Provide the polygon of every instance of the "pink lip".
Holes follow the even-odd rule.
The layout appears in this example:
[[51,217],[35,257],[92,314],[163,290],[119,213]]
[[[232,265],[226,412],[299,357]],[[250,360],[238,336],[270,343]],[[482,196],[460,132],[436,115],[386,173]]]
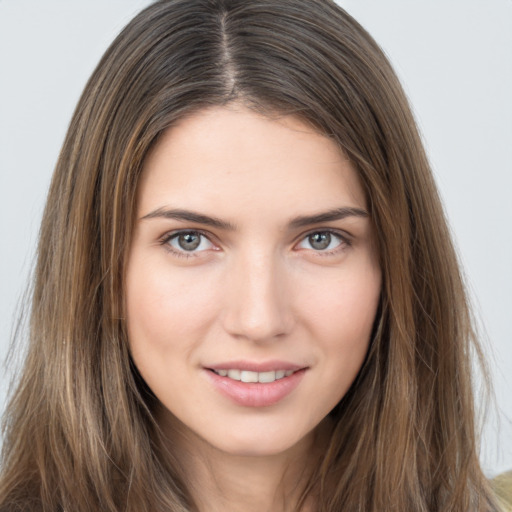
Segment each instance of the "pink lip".
[[231,369],[238,369],[248,371],[261,372],[282,370],[289,371],[297,371],[306,367],[303,365],[299,365],[284,361],[276,360],[272,360],[261,362],[253,362],[241,360],[233,361],[217,363],[208,366],[205,368],[214,370]]
[[[266,407],[276,404],[294,391],[300,383],[306,372],[306,368],[293,365],[283,366],[283,362],[276,366],[274,363],[257,364],[251,363],[242,364],[231,362],[227,365],[216,365],[212,368],[205,368],[205,373],[210,382],[216,390],[240,406],[249,407]],[[277,380],[271,383],[246,383],[221,376],[212,371],[212,369],[229,369],[235,368],[243,370],[263,372],[264,371],[272,371],[277,369],[288,370],[295,370],[292,375]]]

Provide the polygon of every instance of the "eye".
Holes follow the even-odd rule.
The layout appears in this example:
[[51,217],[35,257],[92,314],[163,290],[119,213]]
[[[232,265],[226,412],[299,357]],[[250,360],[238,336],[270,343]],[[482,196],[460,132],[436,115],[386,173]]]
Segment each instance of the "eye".
[[167,236],[163,241],[164,244],[168,245],[171,250],[176,253],[196,253],[211,249],[215,247],[209,239],[203,234],[197,231],[181,231]]
[[301,249],[308,249],[320,252],[326,252],[335,251],[350,243],[340,235],[329,231],[318,231],[309,234],[296,246]]

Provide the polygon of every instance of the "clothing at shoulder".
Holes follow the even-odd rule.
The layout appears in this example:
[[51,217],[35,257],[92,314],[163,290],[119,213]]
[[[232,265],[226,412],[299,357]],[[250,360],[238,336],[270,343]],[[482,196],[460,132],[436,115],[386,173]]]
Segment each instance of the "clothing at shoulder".
[[502,506],[504,512],[512,512],[512,471],[509,471],[500,475],[499,475],[492,480],[492,486],[498,497]]

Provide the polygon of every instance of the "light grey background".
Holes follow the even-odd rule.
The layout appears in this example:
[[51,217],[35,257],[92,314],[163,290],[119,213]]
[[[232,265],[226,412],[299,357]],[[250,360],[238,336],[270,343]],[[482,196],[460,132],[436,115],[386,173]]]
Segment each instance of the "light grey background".
[[[487,346],[497,394],[498,414],[489,413],[482,458],[486,472],[491,475],[512,467],[512,202],[512,0],[339,0],[340,4],[365,26],[386,51],[400,76],[414,108],[446,207],[482,327],[487,333]],[[106,47],[131,17],[149,2],[144,0],[0,0],[0,359],[5,358],[16,304],[31,268],[41,213],[52,170],[75,105],[86,81]],[[0,411],[5,398],[7,368],[0,367]]]

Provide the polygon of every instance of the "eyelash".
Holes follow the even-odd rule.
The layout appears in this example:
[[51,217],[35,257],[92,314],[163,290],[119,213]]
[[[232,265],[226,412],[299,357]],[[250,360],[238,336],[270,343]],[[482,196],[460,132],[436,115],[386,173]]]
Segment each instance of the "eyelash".
[[311,250],[318,256],[322,257],[326,257],[334,255],[339,253],[351,247],[352,243],[349,237],[346,233],[331,229],[321,229],[319,230],[313,230],[301,235],[299,243],[302,243],[310,237],[316,234],[328,234],[338,239],[340,243],[338,246],[333,249],[329,250],[322,250],[306,249]]
[[[333,255],[345,250],[353,244],[347,234],[333,229],[318,229],[307,232],[301,235],[298,242],[293,246],[295,247],[306,240],[310,237],[316,234],[328,234],[340,240],[339,245],[333,249],[329,250],[322,250],[306,249],[312,251],[318,255],[323,257]],[[206,238],[211,244],[215,246],[211,240],[211,236],[209,233],[198,230],[181,230],[168,233],[160,239],[160,244],[165,247],[165,249],[175,256],[183,258],[189,258],[198,257],[202,251],[195,251],[175,250],[169,243],[170,241],[182,235],[191,234]]]
[[191,234],[198,235],[205,238],[213,245],[216,245],[210,240],[211,236],[207,233],[197,229],[195,230],[184,230],[176,231],[168,233],[161,238],[160,243],[169,252],[175,256],[183,258],[187,258],[198,257],[202,251],[194,252],[196,251],[188,251],[182,250],[182,251],[174,249],[169,243],[172,240],[182,235]]

